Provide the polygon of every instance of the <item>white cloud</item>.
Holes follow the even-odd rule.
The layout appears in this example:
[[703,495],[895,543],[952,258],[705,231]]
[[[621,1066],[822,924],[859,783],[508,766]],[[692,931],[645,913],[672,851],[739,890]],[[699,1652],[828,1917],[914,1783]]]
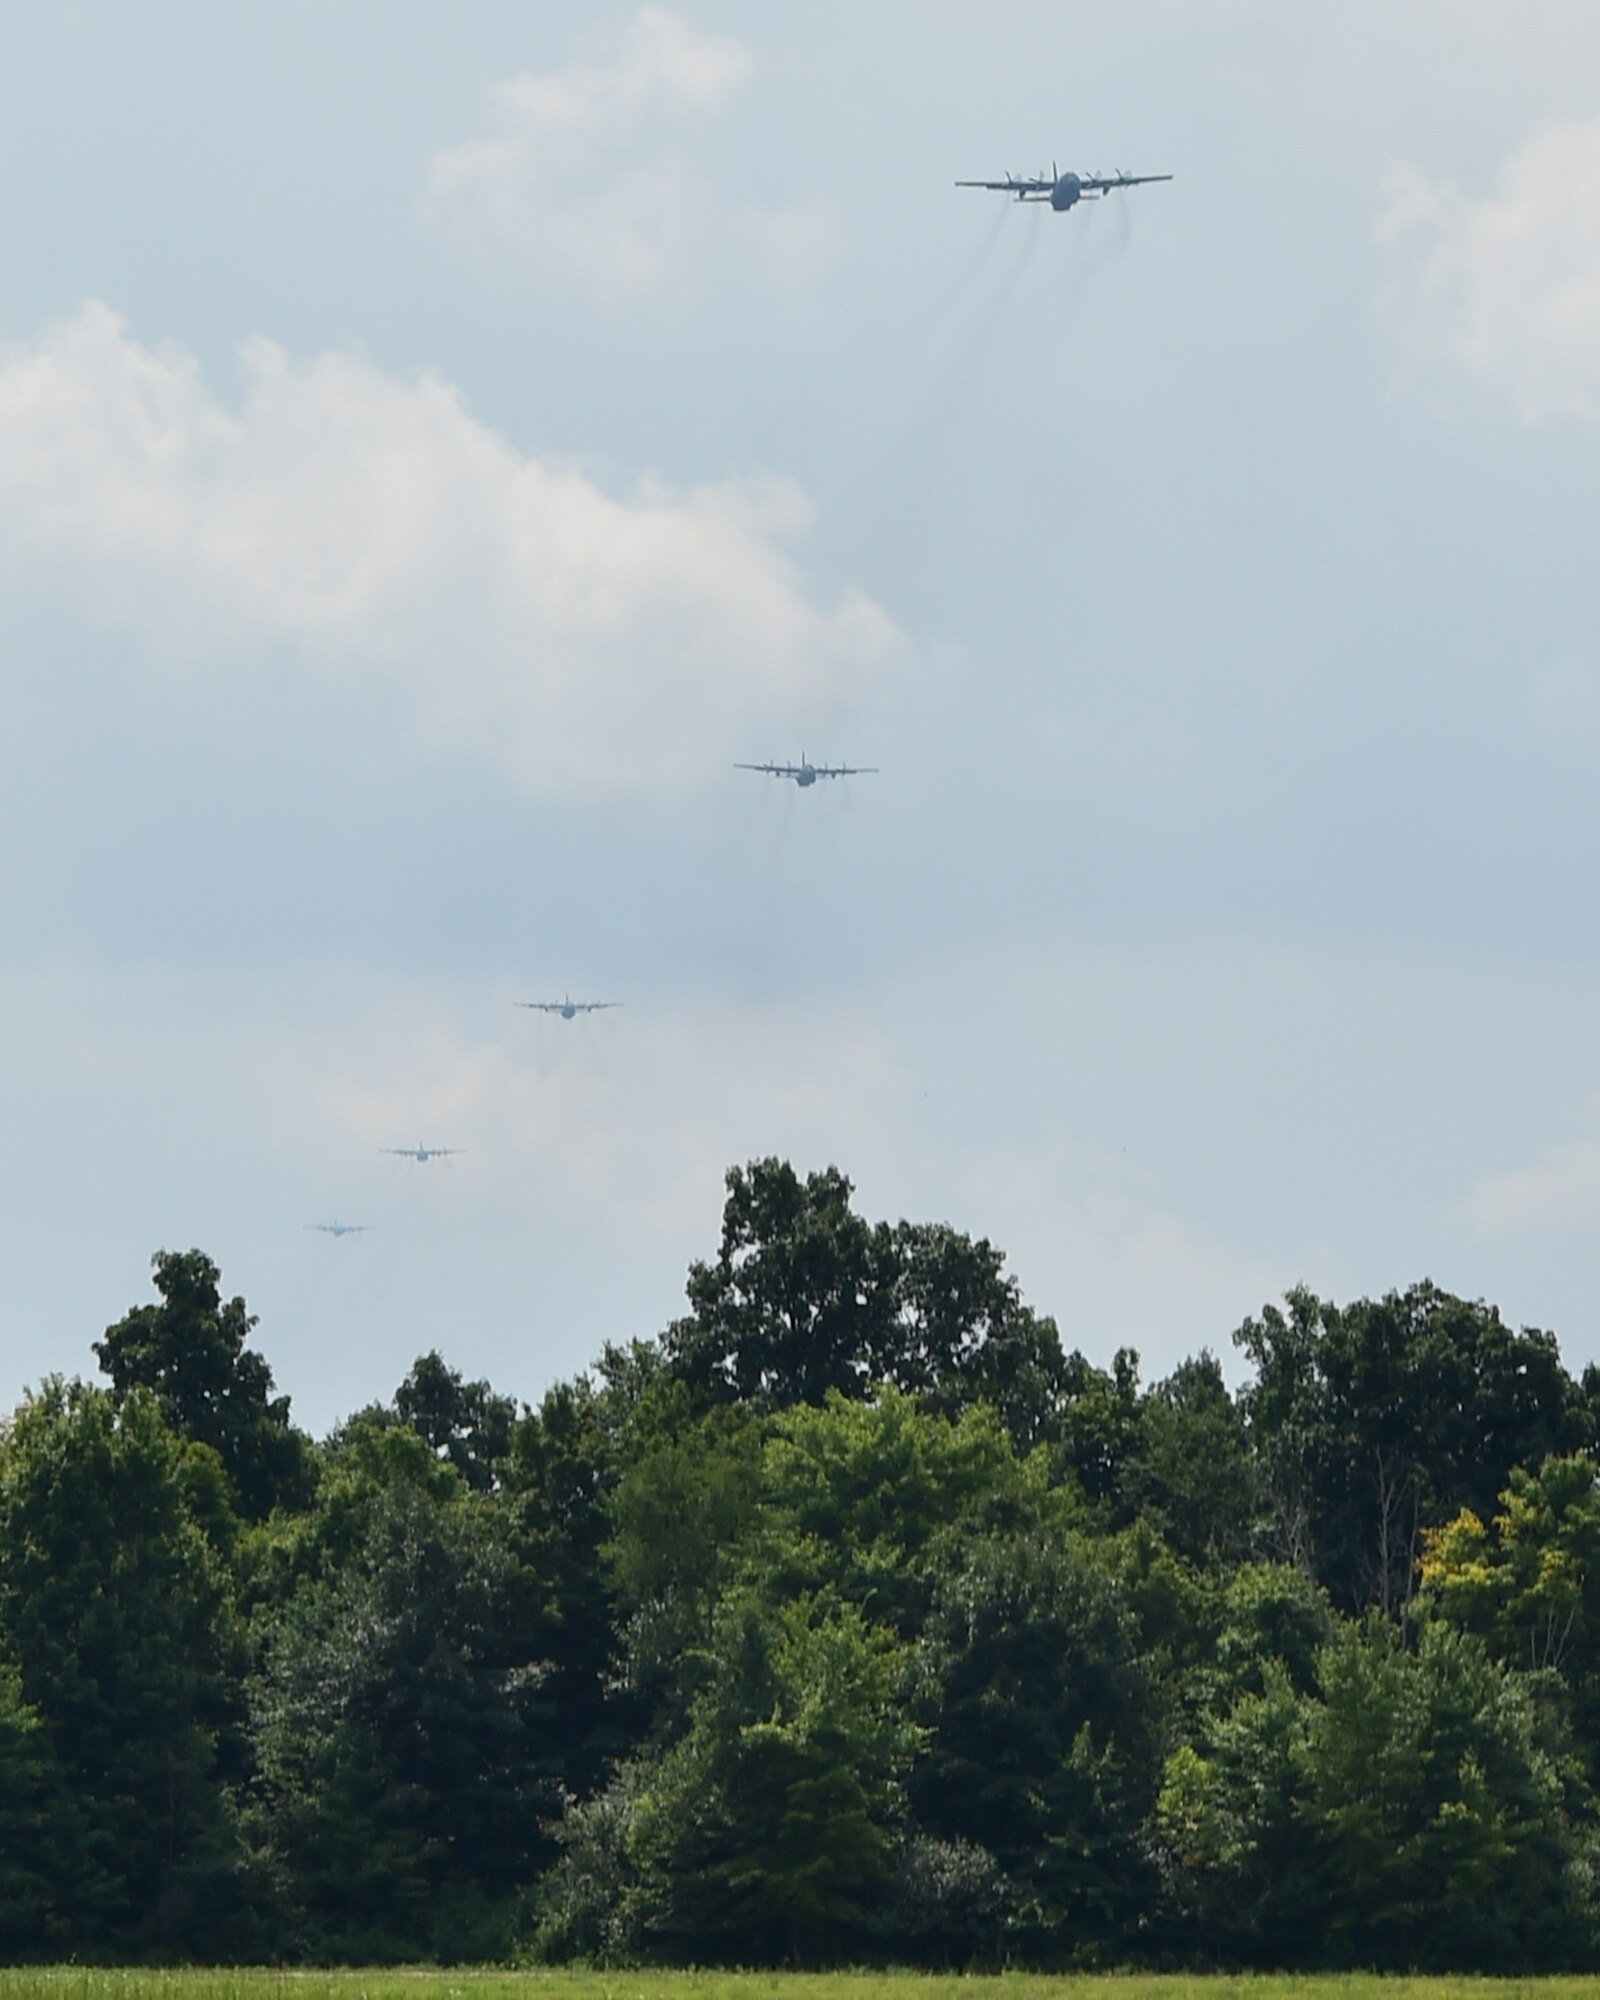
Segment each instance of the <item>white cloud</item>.
[[603,61],[576,60],[563,70],[513,77],[491,90],[487,133],[436,153],[429,162],[424,212],[434,221],[616,303],[675,288],[694,296],[708,261],[720,254],[754,267],[779,290],[805,285],[827,263],[838,235],[837,216],[824,203],[769,210],[725,197],[674,150],[674,142],[743,86],[754,67],[746,50],[730,37],[702,35],[663,9],[642,7]]
[[1586,1139],[1551,1148],[1537,1165],[1519,1171],[1482,1178],[1475,1187],[1467,1203],[1467,1216],[1476,1226],[1493,1233],[1592,1224],[1600,1214],[1600,1143]]
[[822,606],[809,595],[792,550],[812,518],[805,494],[785,479],[734,481],[681,490],[647,479],[619,498],[573,465],[524,455],[474,417],[457,390],[435,377],[396,378],[357,354],[328,354],[301,365],[264,339],[243,349],[243,397],[225,404],[183,349],[140,345],[106,306],[91,303],[76,318],[0,355],[0,555],[12,579],[53,593],[158,651],[211,662],[287,645],[319,668],[359,677],[398,696],[422,740],[477,751],[510,769],[527,788],[548,793],[675,786],[754,739],[783,739],[798,721],[861,687],[900,643],[888,616],[859,594]]
[[610,142],[624,135],[645,111],[658,103],[694,108],[712,108],[745,82],[753,66],[747,51],[731,37],[701,35],[664,9],[644,5],[623,33],[609,63],[574,63],[561,72],[521,75],[501,87],[502,98],[532,131],[588,142]]
[[1526,423],[1537,424],[1561,417],[1600,417],[1600,119],[1547,125],[1503,163],[1494,192],[1475,202],[1450,183],[1430,181],[1410,165],[1394,168],[1375,234],[1389,265],[1383,308],[1416,361],[1453,368],[1511,404]]

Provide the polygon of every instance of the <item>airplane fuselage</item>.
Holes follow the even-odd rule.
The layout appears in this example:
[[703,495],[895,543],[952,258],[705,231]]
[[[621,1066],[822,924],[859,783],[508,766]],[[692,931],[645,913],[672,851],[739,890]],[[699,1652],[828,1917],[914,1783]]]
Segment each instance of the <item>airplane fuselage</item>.
[[1055,211],[1063,212],[1069,209],[1082,198],[1080,178],[1074,173],[1068,172],[1058,177],[1050,194],[1050,204]]
[[814,785],[817,780],[817,771],[808,764],[803,763],[793,774],[796,784],[802,788]]
[[579,1008],[569,1001],[563,1004],[559,1011],[562,1019],[570,1021],[576,1017]]

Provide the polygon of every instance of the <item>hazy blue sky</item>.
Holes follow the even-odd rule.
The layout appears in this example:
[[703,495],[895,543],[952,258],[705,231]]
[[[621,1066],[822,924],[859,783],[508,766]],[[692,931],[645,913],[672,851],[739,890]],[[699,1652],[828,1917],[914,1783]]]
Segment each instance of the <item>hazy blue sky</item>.
[[[314,1428],[392,1387],[426,1347],[524,1397],[677,1312],[687,1260],[715,1249],[725,1167],[769,1151],[851,1173],[867,1215],[947,1220],[1004,1246],[1027,1297],[1096,1359],[1132,1342],[1156,1375],[1298,1280],[1341,1297],[1430,1277],[1560,1333],[1570,1363],[1600,1358],[1600,946],[1594,925],[1600,734],[1600,13],[1591,0],[1166,0],[647,7],[499,0],[56,5],[13,10],[0,86],[0,1110],[5,1143],[0,1399],[51,1370],[88,1371],[88,1343],[147,1288],[151,1251],[202,1245],[250,1302],[279,1381]],[[1177,178],[1064,217],[951,185],[1051,162]],[[803,795],[730,766],[805,751],[882,773]],[[569,990],[627,1004],[571,1025],[512,1006]],[[422,1142],[465,1149],[423,1169],[380,1149]],[[306,1227],[329,1218],[372,1225],[337,1242]]]

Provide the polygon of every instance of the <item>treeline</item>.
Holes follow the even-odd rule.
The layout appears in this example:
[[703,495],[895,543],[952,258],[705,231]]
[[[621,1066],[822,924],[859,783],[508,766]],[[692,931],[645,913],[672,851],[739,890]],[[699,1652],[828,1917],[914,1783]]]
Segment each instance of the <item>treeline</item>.
[[506,1957],[703,1963],[1142,1964],[1538,1970],[1600,1961],[1600,1375],[1566,1371],[1554,1339],[1427,1285],[1342,1307],[1300,1291],[1236,1331],[1250,1379],[1235,1396],[1209,1353],[1147,1387],[1131,1352],[1097,1368],[1024,1304],[997,1251],[945,1227],[866,1223],[837,1171],[804,1178],[770,1159],[730,1173],[720,1250],[689,1273],[687,1315],[525,1407],[426,1354],[394,1394],[315,1443],[298,1430],[214,1265],[198,1251],[156,1257],[156,1294],[94,1344],[107,1386],[47,1381],[0,1431],[0,1952],[11,1959],[369,1961]]

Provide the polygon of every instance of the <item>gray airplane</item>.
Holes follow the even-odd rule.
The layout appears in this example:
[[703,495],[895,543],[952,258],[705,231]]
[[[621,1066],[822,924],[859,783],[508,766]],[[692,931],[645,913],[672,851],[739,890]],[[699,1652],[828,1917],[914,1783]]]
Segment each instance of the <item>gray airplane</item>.
[[353,1225],[336,1222],[306,1225],[310,1228],[337,1238],[356,1233],[364,1233],[369,1225]]
[[456,1153],[460,1149],[419,1146],[410,1148],[393,1148],[381,1149],[386,1153],[395,1156],[406,1157],[420,1163],[425,1163],[434,1158],[447,1157]]
[[803,754],[799,764],[762,763],[756,764],[738,763],[735,768],[760,772],[782,778],[791,778],[800,788],[808,788],[820,779],[862,774],[876,774],[877,767],[833,767],[812,765]]
[[562,1002],[518,1002],[514,1004],[520,1007],[559,1015],[564,1020],[570,1021],[578,1015],[620,1007],[623,1003],[613,1002],[573,1001],[565,996]]
[[1173,180],[1173,175],[1135,176],[1123,171],[1109,177],[1058,172],[1053,162],[1050,176],[1018,177],[1009,174],[999,181],[957,181],[956,186],[1010,193],[1019,202],[1048,202],[1054,211],[1065,212],[1084,199],[1097,199],[1106,193],[1125,188]]

